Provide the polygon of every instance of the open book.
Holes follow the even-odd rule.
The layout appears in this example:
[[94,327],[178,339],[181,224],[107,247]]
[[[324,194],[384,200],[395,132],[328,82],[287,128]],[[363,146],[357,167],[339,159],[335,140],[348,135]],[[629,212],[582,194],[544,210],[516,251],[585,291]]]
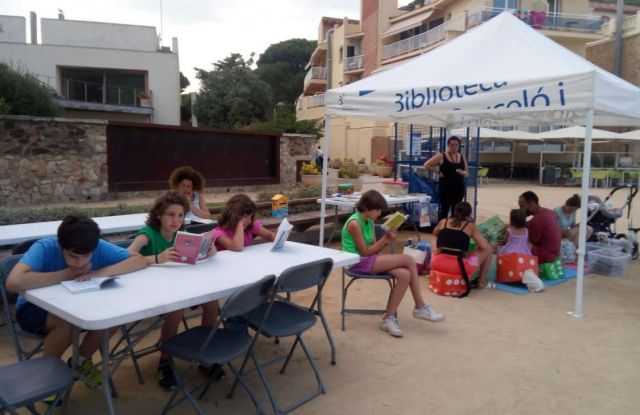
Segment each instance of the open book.
[[73,280],[61,282],[63,286],[68,289],[71,293],[75,294],[79,293],[95,291],[100,290],[104,286],[119,277],[115,276],[109,276],[107,277],[96,277],[89,280],[83,281],[77,281]]
[[174,247],[179,256],[177,262],[192,264],[196,264],[197,261],[206,257],[212,243],[213,231],[206,232],[201,234],[196,234],[182,231],[178,231],[175,238]]
[[406,220],[409,217],[399,212],[395,212],[395,213],[389,216],[386,220],[381,226],[385,231],[391,229],[398,229]]
[[276,250],[282,248],[285,242],[288,238],[294,226],[290,224],[286,218],[284,218],[278,227],[277,231],[271,250]]

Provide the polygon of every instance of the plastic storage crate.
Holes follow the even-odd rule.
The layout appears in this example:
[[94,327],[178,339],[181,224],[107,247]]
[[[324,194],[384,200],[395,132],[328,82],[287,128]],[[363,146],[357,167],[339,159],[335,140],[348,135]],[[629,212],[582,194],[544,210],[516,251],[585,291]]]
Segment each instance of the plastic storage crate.
[[588,255],[590,266],[590,272],[606,276],[620,276],[624,275],[631,257],[630,253],[625,253],[619,250],[606,248],[590,251]]

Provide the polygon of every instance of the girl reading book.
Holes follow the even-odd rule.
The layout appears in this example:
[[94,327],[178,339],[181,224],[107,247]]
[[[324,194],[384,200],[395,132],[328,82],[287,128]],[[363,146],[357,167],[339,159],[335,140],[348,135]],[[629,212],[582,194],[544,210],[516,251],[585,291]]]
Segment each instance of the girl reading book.
[[[177,260],[178,255],[173,245],[176,234],[183,224],[185,214],[189,208],[189,201],[177,191],[169,191],[157,198],[151,206],[145,226],[139,230],[129,248],[129,252],[142,254],[149,264],[159,264]],[[166,355],[161,354],[157,371],[158,382],[161,387],[168,390],[175,389],[176,381],[172,370]],[[183,310],[177,310],[164,316],[165,320],[161,330],[160,343],[177,334],[179,325],[183,316]],[[212,327],[216,322],[218,311],[218,301],[212,301],[201,305],[203,310],[202,319],[202,325]],[[207,258],[215,254],[215,248],[212,244],[207,254]]]
[[218,225],[213,232],[213,240],[218,250],[225,250],[240,251],[246,246],[251,245],[254,237],[258,236],[268,241],[274,241],[275,234],[262,226],[261,221],[255,218],[257,207],[253,201],[245,194],[238,194],[227,201],[218,219]]
[[425,303],[421,292],[415,260],[410,256],[402,254],[379,254],[382,249],[398,236],[397,229],[389,229],[381,239],[376,240],[374,228],[374,221],[380,217],[382,209],[387,207],[386,201],[380,193],[374,190],[370,190],[364,193],[356,205],[356,212],[348,218],[342,230],[342,242],[344,251],[355,253],[361,256],[361,261],[351,267],[351,271],[362,274],[391,274],[394,278],[396,283],[390,297],[380,325],[381,330],[385,331],[396,337],[402,337],[403,333],[397,321],[397,308],[409,287],[415,304],[413,311],[414,318],[437,322],[443,320],[444,316],[431,306]]

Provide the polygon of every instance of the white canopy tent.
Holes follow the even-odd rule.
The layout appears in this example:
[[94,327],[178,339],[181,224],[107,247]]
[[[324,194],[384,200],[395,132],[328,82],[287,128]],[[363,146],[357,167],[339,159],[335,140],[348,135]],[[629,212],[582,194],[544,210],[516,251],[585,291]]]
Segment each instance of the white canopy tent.
[[[329,139],[329,117],[334,116],[369,118],[393,122],[412,123],[445,127],[468,127],[501,126],[508,120],[511,125],[586,125],[584,162],[585,170],[582,181],[582,200],[578,272],[574,316],[582,316],[583,287],[589,174],[593,125],[640,126],[640,89],[592,64],[546,37],[507,12],[503,13],[430,52],[412,59],[403,64],[340,88],[329,90],[325,96],[325,130],[321,218],[325,213],[326,176]],[[321,225],[320,243],[323,243],[324,233]]]
[[[582,126],[572,126],[570,127],[548,131],[537,134],[537,137],[544,139],[557,139],[584,138],[586,135],[586,128]],[[592,131],[592,139],[610,140],[623,139],[624,137],[619,133],[593,128]]]
[[640,130],[633,130],[635,131],[631,131],[624,133],[619,134],[622,139],[631,140],[636,140],[640,141]]

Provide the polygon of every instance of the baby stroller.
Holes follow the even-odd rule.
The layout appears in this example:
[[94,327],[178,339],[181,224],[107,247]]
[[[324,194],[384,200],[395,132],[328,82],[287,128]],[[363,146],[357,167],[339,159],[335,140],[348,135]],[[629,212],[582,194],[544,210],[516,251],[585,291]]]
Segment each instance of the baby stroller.
[[[634,228],[632,222],[631,213],[632,201],[638,192],[638,186],[633,184],[614,187],[603,201],[597,196],[591,194],[588,198],[588,225],[593,228],[593,233],[589,241],[599,242],[605,242],[609,240],[615,240],[626,239],[625,243],[620,245],[629,245],[632,259],[637,259],[639,256],[639,245],[636,236],[640,228]],[[628,189],[629,192],[623,206],[619,208],[613,208],[608,202],[615,193],[622,189]],[[625,208],[627,209],[628,228],[629,234],[617,233],[616,226],[616,220],[623,216]]]

